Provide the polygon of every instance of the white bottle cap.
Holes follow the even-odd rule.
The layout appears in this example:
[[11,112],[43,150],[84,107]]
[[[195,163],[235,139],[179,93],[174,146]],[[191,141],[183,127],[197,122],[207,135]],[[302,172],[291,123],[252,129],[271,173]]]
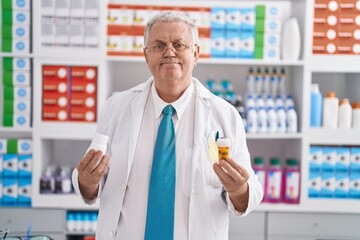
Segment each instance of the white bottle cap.
[[104,143],[107,144],[108,142],[109,137],[105,135],[97,133],[96,133],[93,139],[94,142]]
[[221,138],[216,141],[218,147],[229,147],[231,146],[231,142],[230,139],[226,138]]
[[311,87],[311,92],[319,92],[319,85],[317,84],[312,84]]

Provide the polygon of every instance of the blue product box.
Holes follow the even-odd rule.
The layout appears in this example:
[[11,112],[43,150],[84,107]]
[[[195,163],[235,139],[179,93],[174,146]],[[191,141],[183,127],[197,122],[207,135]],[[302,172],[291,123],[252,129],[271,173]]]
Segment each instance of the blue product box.
[[320,171],[322,167],[322,159],[323,161],[322,152],[322,147],[316,146],[311,146],[309,150],[309,171],[312,172],[320,172]]
[[17,202],[18,206],[27,207],[31,207],[31,189],[32,185],[31,178],[19,178],[18,181],[18,197]]
[[7,140],[5,139],[0,139],[0,154],[8,153],[7,152]]
[[3,174],[3,154],[0,153],[0,180],[2,178]]
[[18,162],[17,155],[15,154],[4,154],[3,157],[3,176],[6,177],[17,177],[18,169]]
[[356,173],[351,172],[350,175],[350,183],[349,198],[360,199],[360,174],[356,172]]
[[224,57],[225,55],[225,31],[223,30],[213,30],[212,28],[211,33],[211,57]]
[[240,44],[240,32],[238,31],[234,31],[228,30],[227,32],[226,30],[226,35],[225,39],[226,43],[225,53],[225,57],[230,58],[236,58],[239,56]]
[[4,205],[3,204],[3,179],[1,175],[0,177],[0,206]]
[[240,58],[254,58],[255,46],[255,32],[253,31],[241,31],[240,34],[240,55],[239,53]]
[[346,147],[338,147],[336,150],[337,155],[336,156],[336,172],[339,172],[349,174],[350,166],[350,148]]
[[229,30],[240,30],[241,16],[240,9],[238,8],[227,8],[226,11],[226,29]]
[[335,172],[333,168],[333,171],[327,170],[329,171],[324,171],[324,168],[323,170],[321,179],[322,184],[321,188],[321,192],[320,197],[327,198],[333,198],[335,193]]
[[317,171],[309,172],[308,189],[308,197],[311,198],[316,198],[320,197],[322,182],[320,168],[319,171]]
[[17,142],[17,153],[22,154],[31,154],[32,152],[32,140],[30,139],[18,139]]
[[242,8],[240,9],[241,17],[240,29],[243,30],[250,31],[254,31],[255,33],[256,17],[256,11],[255,7],[250,7],[252,8]]
[[344,173],[345,172],[336,172],[335,187],[335,198],[347,198],[349,194],[350,185],[350,181],[349,176],[350,176],[348,172]]
[[32,154],[19,154],[18,157],[18,177],[30,177],[31,179],[32,173]]
[[337,148],[335,147],[323,147],[322,152],[323,150],[323,160],[322,165],[323,171],[333,171],[335,170],[337,155]]
[[212,8],[211,11],[210,16],[211,14],[211,21],[210,26],[212,30],[215,29],[225,29],[226,23],[226,12],[225,8],[224,8],[214,7],[216,8]]
[[3,206],[16,206],[17,202],[18,192],[18,187],[17,178],[4,178],[3,181]]
[[351,148],[350,165],[350,171],[354,173],[360,174],[360,147],[353,147]]

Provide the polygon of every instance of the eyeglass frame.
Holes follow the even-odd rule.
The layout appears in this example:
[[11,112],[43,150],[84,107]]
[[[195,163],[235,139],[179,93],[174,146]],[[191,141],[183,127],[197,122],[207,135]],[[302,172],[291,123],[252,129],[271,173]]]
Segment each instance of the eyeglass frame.
[[22,236],[8,236],[9,232],[10,233],[9,229],[0,229],[0,234],[4,234],[5,235],[1,236],[0,237],[1,240],[12,239],[16,239],[20,240],[24,239],[29,240],[37,238],[42,238],[48,240],[52,240],[54,239],[49,236],[45,235],[38,235]]
[[[146,46],[143,48],[151,52],[158,53],[160,54],[166,52],[167,49],[171,49],[174,53],[180,54],[184,52],[188,49],[195,46],[199,46],[198,45],[197,43],[189,45],[188,44],[180,43],[172,43],[171,46],[167,46],[167,44],[159,42],[150,47]],[[180,45],[185,47],[185,48],[181,50],[177,50],[174,46],[175,45]],[[154,52],[154,48],[160,46],[164,49],[158,50],[160,51],[156,50]]]

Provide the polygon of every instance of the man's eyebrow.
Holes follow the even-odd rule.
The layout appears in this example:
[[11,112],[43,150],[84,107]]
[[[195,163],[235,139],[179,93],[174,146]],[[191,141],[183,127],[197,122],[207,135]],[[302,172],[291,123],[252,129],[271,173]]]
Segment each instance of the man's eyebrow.
[[[182,38],[178,38],[180,39],[176,39],[170,43],[179,43],[180,42],[181,43],[186,41]],[[158,40],[154,40],[153,43],[158,44],[166,44],[167,42],[160,40],[156,39]]]

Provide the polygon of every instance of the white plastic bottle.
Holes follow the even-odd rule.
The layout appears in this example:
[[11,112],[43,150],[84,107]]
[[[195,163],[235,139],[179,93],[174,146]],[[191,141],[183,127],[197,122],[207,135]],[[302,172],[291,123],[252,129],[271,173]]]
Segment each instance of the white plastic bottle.
[[247,90],[247,94],[253,94],[255,91],[255,79],[254,72],[253,68],[250,68],[247,76],[246,77]]
[[280,133],[285,133],[286,131],[286,113],[284,107],[278,107],[277,110],[277,132]]
[[269,94],[270,90],[270,72],[268,67],[265,67],[264,70],[264,72],[262,80],[262,93],[266,95]]
[[257,68],[255,78],[255,93],[257,94],[261,94],[262,88],[262,73],[261,68]]
[[275,109],[278,109],[280,107],[285,107],[283,99],[281,95],[280,94],[278,95],[277,96],[275,100]]
[[285,22],[285,23],[283,27],[282,36],[282,59],[287,60],[298,60],[300,55],[301,41],[300,30],[298,22],[296,18],[294,16]]
[[279,77],[278,75],[277,68],[274,67],[272,71],[272,73],[270,79],[270,94],[274,96],[276,96],[278,93],[278,77]]
[[92,141],[89,147],[86,152],[90,151],[92,149],[96,151],[97,151],[101,150],[104,156],[106,153],[107,149],[107,145],[109,137],[105,135],[97,133],[96,133],[92,140]]
[[285,103],[285,109],[287,110],[291,107],[295,108],[295,105],[292,97],[290,94],[286,96]]
[[286,84],[287,78],[285,68],[283,68],[285,67],[281,68],[279,77],[278,78],[278,90],[279,94],[285,94],[286,92]]
[[340,101],[339,112],[339,128],[344,129],[349,129],[351,128],[352,114],[352,108],[350,104],[349,99],[345,98]]
[[335,92],[329,91],[326,95],[323,102],[323,127],[326,128],[336,129],[338,126],[339,103],[339,101],[337,97],[336,96]]
[[353,114],[352,117],[352,128],[356,129],[360,129],[360,102],[353,102],[352,107],[353,112],[351,113]]
[[250,108],[256,108],[256,105],[255,100],[253,96],[254,95],[248,95],[246,101],[246,105],[245,103],[247,111],[249,111]]
[[257,133],[258,131],[257,126],[258,128],[258,119],[257,112],[255,108],[256,107],[251,107],[248,109],[247,116],[247,131],[250,133]]
[[267,130],[267,113],[264,107],[260,107],[259,109],[258,107],[258,133],[265,133],[269,132]]
[[265,102],[262,95],[258,95],[256,102],[256,106],[258,111],[260,108],[264,108],[265,106]]
[[265,105],[267,109],[271,107],[273,108],[275,107],[275,103],[273,99],[272,95],[269,94],[269,96],[268,94],[265,102]]
[[286,114],[286,131],[289,133],[296,133],[298,128],[297,125],[297,114],[294,108],[292,106],[288,108]]
[[267,127],[268,133],[276,133],[277,131],[277,114],[274,108],[275,107],[269,107],[267,110]]

